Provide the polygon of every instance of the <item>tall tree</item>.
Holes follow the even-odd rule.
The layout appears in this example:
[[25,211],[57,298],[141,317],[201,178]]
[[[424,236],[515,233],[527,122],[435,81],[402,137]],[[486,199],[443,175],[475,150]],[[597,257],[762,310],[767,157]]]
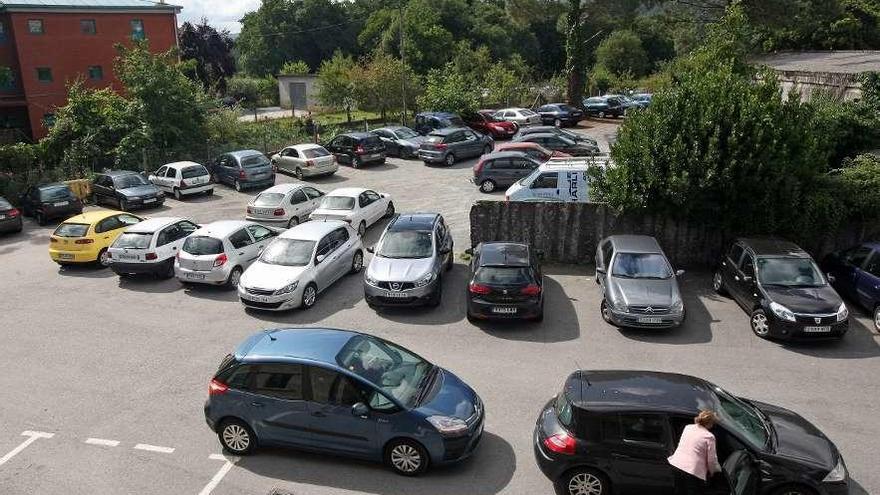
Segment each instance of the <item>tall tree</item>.
[[355,61],[349,56],[343,55],[341,51],[336,51],[332,58],[323,62],[318,72],[317,85],[317,98],[328,107],[345,109],[347,116],[347,120],[351,123],[351,110],[355,102],[355,89],[354,85],[356,65]]
[[568,0],[569,6],[566,15],[566,54],[565,71],[567,78],[567,100],[570,104],[580,107],[585,85],[585,74],[587,62],[586,52],[584,48],[585,34],[583,27],[584,3],[590,0]]
[[228,31],[224,30],[219,31],[208,24],[204,17],[198,25],[186,21],[179,30],[179,43],[181,59],[195,61],[195,75],[201,82],[206,90],[215,89],[222,93],[226,91],[226,79],[232,76],[235,71],[235,62],[232,53],[234,42]]

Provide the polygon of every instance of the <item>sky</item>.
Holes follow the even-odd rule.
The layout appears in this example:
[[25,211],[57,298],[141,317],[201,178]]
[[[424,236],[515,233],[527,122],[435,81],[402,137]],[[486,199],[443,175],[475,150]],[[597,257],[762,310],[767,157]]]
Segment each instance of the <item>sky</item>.
[[182,6],[183,9],[179,17],[179,22],[197,22],[203,17],[208,19],[209,24],[219,29],[227,29],[233,33],[238,33],[242,29],[239,21],[246,12],[256,10],[261,0],[166,0],[166,3]]

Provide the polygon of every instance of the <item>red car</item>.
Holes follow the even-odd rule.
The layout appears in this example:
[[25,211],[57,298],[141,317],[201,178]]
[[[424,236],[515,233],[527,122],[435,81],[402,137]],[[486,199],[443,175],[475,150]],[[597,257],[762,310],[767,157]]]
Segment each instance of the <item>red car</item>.
[[531,142],[511,142],[507,143],[496,144],[493,150],[494,152],[507,151],[520,151],[539,161],[544,162],[548,161],[552,157],[569,157],[572,156],[560,151],[555,151],[547,149],[539,144]]
[[473,129],[479,132],[490,136],[494,139],[510,139],[518,130],[517,124],[509,121],[496,119],[493,115],[494,110],[481,110],[472,114],[463,115],[463,119],[466,124]]

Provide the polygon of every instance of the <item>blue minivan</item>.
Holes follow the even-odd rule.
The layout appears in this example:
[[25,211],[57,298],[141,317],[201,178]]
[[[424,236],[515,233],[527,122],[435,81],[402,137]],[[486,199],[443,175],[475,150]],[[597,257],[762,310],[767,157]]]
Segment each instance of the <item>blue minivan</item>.
[[352,331],[318,328],[287,328],[260,332],[243,341],[234,352],[224,358],[209,387],[209,396],[204,409],[207,423],[217,434],[224,449],[235,455],[250,454],[257,445],[272,445],[385,462],[397,474],[409,476],[421,474],[430,466],[463,460],[472,454],[482,436],[485,414],[481,399],[470,387],[452,373],[395,344],[373,336]]
[[256,150],[243,150],[222,154],[207,167],[211,173],[214,182],[227,184],[231,186],[237,191],[241,191],[246,188],[270,187],[275,184],[276,174],[275,168],[264,154]]
[[872,313],[875,330],[880,331],[880,242],[868,242],[840,252],[833,253],[824,260],[823,265],[829,276],[829,280],[838,291],[856,302]]

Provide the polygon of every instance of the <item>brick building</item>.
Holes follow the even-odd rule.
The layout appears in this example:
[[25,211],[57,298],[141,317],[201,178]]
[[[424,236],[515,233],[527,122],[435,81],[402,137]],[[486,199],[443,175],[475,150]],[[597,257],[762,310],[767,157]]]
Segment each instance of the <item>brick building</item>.
[[177,15],[182,8],[161,2],[137,0],[0,0],[0,66],[11,69],[11,81],[0,87],[0,143],[25,140],[37,140],[45,136],[54,118],[55,109],[66,104],[67,85],[80,77],[88,87],[98,88],[111,87],[118,90],[121,86],[113,71],[113,63],[117,53],[114,45],[137,39],[148,39],[151,50],[159,52],[177,46]]

